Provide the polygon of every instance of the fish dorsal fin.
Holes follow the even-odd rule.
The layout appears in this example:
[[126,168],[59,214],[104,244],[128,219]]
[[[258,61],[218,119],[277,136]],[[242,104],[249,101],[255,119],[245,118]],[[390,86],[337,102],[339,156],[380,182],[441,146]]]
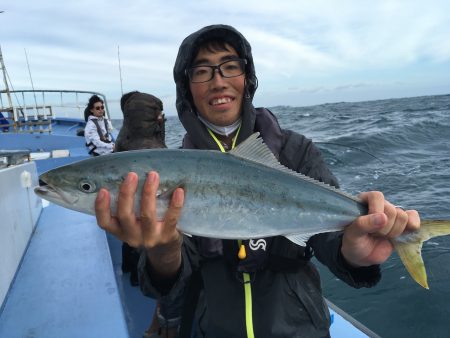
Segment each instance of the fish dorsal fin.
[[259,132],[255,132],[244,141],[235,148],[228,152],[233,155],[238,157],[256,162],[264,165],[272,167],[276,167],[280,166],[280,165],[277,159],[268,147],[263,143],[263,139],[258,136],[260,136]]
[[279,170],[288,174],[296,176],[304,180],[331,190],[355,201],[360,202],[358,198],[350,194],[344,192],[339,189],[310,177],[297,172],[281,164],[265,143],[264,143],[258,131],[250,136],[235,148],[228,153],[228,154],[248,160]]

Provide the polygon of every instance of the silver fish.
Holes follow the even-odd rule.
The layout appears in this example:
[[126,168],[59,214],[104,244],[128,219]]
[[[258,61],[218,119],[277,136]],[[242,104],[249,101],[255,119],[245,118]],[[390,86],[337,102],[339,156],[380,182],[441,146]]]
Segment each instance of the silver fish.
[[[64,207],[85,213],[94,214],[94,202],[100,188],[107,188],[111,195],[111,211],[115,214],[120,184],[131,170],[139,175],[137,198],[139,197],[147,173],[152,170],[160,173],[160,184],[157,199],[157,216],[163,218],[173,191],[178,187],[184,188],[186,194],[184,207],[177,226],[180,231],[191,235],[227,239],[244,239],[259,238],[282,235],[299,245],[304,245],[308,238],[319,233],[339,231],[358,217],[367,214],[367,206],[354,196],[284,167],[255,133],[237,147],[228,153],[204,150],[156,149],[122,152],[96,157],[51,170],[41,175],[40,180],[46,184],[35,188],[35,193],[41,197]],[[418,283],[428,289],[426,274],[420,252],[423,241],[432,237],[450,234],[450,221],[424,221],[419,232],[400,237],[392,241],[409,272]],[[140,199],[136,198],[134,208],[139,216]]]

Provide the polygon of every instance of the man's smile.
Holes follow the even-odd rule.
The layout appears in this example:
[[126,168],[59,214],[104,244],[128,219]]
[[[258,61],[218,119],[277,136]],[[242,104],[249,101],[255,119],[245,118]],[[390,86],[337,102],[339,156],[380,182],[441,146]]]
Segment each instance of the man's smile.
[[227,97],[229,96],[225,97],[215,98],[210,101],[210,104],[214,106],[218,105],[232,102],[234,99],[231,97]]

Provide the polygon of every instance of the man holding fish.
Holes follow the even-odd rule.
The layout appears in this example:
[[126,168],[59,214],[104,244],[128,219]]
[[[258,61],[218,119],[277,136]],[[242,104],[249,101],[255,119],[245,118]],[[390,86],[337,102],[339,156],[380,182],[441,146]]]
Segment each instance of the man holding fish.
[[[190,190],[181,183],[171,191],[170,204],[164,217],[157,217],[160,173],[153,171],[148,174],[142,189],[142,196],[137,196],[138,174],[130,172],[120,187],[116,214],[112,216],[109,191],[101,189],[97,196],[95,211],[99,226],[132,246],[145,248],[140,264],[140,284],[144,293],[160,300],[160,317],[167,320],[167,325],[175,327],[182,323],[179,334],[200,337],[329,337],[330,317],[322,297],[319,276],[310,259],[313,254],[338,277],[353,287],[372,287],[381,277],[379,265],[387,260],[393,251],[392,240],[405,232],[419,230],[420,218],[415,210],[403,210],[386,201],[381,192],[364,192],[358,198],[367,204],[367,214],[358,217],[341,232],[326,232],[300,238],[277,236],[235,240],[229,237],[225,226],[223,239],[184,235],[176,227],[182,227],[183,206],[189,199]],[[259,132],[264,142],[282,165],[337,188],[337,180],[329,170],[315,145],[307,138],[291,131],[281,129],[276,119],[268,109],[253,107],[252,100],[257,87],[257,82],[250,45],[238,31],[228,25],[212,25],[204,28],[188,36],[181,44],[174,69],[177,92],[177,108],[179,117],[187,132],[183,141],[183,148],[231,151],[254,133]],[[140,212],[136,214],[133,201],[140,197],[141,201]],[[302,246],[293,243],[303,243],[302,238],[307,244]]]

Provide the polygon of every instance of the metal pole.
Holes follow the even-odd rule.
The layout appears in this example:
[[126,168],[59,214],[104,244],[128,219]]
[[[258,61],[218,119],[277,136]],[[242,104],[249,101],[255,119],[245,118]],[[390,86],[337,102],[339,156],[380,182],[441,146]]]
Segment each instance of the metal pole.
[[12,101],[8,85],[6,74],[6,70],[4,62],[2,53],[1,46],[0,47],[0,66],[3,74],[3,78],[5,89],[7,95],[8,101],[10,107],[13,108],[12,103]]
[[34,116],[37,121],[38,119],[38,113],[37,101],[36,94],[34,91],[34,85],[30,69],[30,67],[27,54],[25,47],[24,49],[25,55],[28,68],[28,70],[30,78],[32,88],[34,97],[35,105],[35,112]]
[[118,45],[118,56],[119,70],[120,80],[121,90],[121,94],[123,97],[123,92],[122,75],[121,69],[120,52],[120,48]]

